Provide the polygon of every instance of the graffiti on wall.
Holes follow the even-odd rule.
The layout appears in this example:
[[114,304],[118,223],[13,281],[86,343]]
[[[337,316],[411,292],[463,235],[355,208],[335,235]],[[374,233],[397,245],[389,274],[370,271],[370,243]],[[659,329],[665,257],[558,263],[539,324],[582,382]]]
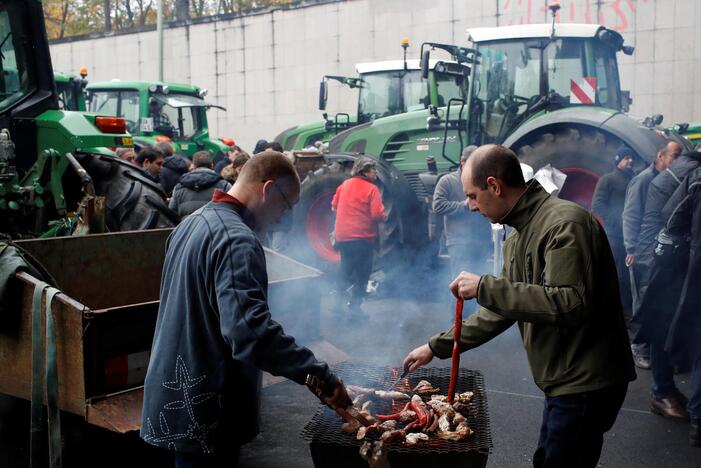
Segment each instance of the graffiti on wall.
[[[611,0],[607,1],[587,0],[563,0],[559,2],[561,7],[556,17],[556,22],[579,23],[596,23],[601,24],[621,32],[633,29],[636,11],[653,0]],[[511,25],[528,24],[549,21],[548,5],[551,1],[543,0],[504,0],[499,4],[500,25]]]

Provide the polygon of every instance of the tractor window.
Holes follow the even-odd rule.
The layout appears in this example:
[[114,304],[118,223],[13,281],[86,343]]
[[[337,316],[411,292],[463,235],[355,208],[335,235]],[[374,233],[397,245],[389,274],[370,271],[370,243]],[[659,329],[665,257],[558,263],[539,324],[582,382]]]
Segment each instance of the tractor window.
[[402,81],[404,102],[403,108],[403,112],[418,110],[426,108],[424,103],[426,94],[427,94],[426,85],[420,74],[412,71],[405,74]]
[[435,76],[436,88],[438,96],[437,99],[437,105],[440,107],[446,106],[451,98],[465,99],[466,93],[464,87],[465,80],[459,78],[454,75],[443,74],[435,72]]
[[24,48],[31,45],[24,37],[23,19],[17,3],[13,5],[3,2],[0,14],[0,110],[6,109],[34,90],[35,84],[27,62]]
[[384,117],[419,109],[424,109],[426,105],[426,84],[422,80],[420,70],[394,70],[362,74],[363,83],[359,93],[358,110],[358,120],[360,124],[376,118]]
[[359,94],[359,103],[358,116],[359,122],[366,122],[376,118],[379,118],[398,113],[401,100],[399,99],[400,92],[398,76],[398,72],[390,73],[381,72],[383,73],[376,73],[368,74],[363,77],[363,84]]
[[71,111],[75,111],[79,110],[78,101],[77,97],[75,93],[75,88],[72,81],[65,82],[61,82],[57,81],[56,84],[58,96],[59,109],[64,110]]
[[541,60],[539,48],[528,42],[508,42],[488,43],[480,48],[480,62],[475,66],[473,84],[473,102],[478,115],[471,119],[473,125],[478,126],[482,135],[482,142],[501,142],[514,125],[519,122],[520,118],[539,97]]
[[582,77],[590,76],[590,73],[586,73],[585,62],[584,42],[580,40],[570,39],[552,41],[546,49],[547,61],[547,74],[550,91],[561,97],[569,99],[571,87],[571,81],[581,81]]
[[621,110],[621,103],[619,91],[620,87],[616,56],[616,51],[608,45],[599,41],[594,41],[593,46],[594,58],[596,70],[597,84],[597,103],[602,106],[612,109]]
[[92,91],[89,109],[90,112],[107,116],[122,117],[126,119],[127,129],[130,133],[139,133],[139,94],[137,91],[115,90],[103,90],[99,91]]
[[177,108],[166,105],[163,108],[163,112],[165,113],[172,124],[177,130],[177,138],[188,139],[194,136],[198,129],[197,121],[198,113],[201,108],[195,107],[181,107]]

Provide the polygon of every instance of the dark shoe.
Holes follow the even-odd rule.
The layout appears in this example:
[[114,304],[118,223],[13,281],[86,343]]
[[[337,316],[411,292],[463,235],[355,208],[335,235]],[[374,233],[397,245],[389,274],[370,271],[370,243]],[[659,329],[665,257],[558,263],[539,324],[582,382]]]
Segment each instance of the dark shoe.
[[641,369],[650,369],[651,365],[650,361],[649,354],[642,351],[632,345],[631,349],[635,366]]
[[689,442],[691,446],[697,447],[701,447],[701,418],[691,417],[690,422]]
[[651,412],[658,415],[671,419],[685,422],[689,420],[689,415],[680,399],[676,397],[657,399],[652,396],[650,406]]

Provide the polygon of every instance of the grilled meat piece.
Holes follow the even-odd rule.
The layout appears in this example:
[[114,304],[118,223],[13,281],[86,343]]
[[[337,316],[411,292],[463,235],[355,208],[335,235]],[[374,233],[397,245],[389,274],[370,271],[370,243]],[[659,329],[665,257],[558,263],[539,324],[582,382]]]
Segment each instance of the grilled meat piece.
[[465,417],[469,417],[470,409],[469,411],[469,406],[468,404],[456,401],[452,406],[455,411],[461,414]]
[[445,414],[440,416],[438,421],[439,433],[442,432],[449,432],[451,428],[450,423],[448,418]]
[[388,430],[395,430],[397,425],[397,421],[395,420],[389,420],[385,421],[379,425],[379,429],[383,431]]
[[400,413],[400,418],[398,419],[402,422],[406,423],[415,420],[417,417],[417,413],[412,410],[407,410]]
[[421,395],[426,395],[430,394],[437,393],[441,390],[438,388],[434,388],[431,383],[426,380],[421,380],[413,390],[414,393]]
[[470,436],[474,433],[469,427],[466,422],[462,422],[458,424],[455,431],[440,431],[436,434],[439,438],[452,441],[458,441]]
[[382,442],[389,443],[398,440],[403,440],[407,433],[403,430],[390,430],[392,431],[387,431],[382,434],[380,438]]
[[445,415],[449,418],[453,417],[455,413],[454,407],[446,402],[441,401],[437,400],[431,400],[427,402],[427,405],[433,409],[437,414],[441,415]]
[[411,398],[405,393],[400,392],[396,391],[391,391],[375,390],[374,393],[375,396],[382,399],[407,400]]
[[428,440],[429,438],[430,437],[426,434],[422,433],[410,433],[405,436],[405,444],[408,445],[414,445],[418,443],[418,441],[423,440]]

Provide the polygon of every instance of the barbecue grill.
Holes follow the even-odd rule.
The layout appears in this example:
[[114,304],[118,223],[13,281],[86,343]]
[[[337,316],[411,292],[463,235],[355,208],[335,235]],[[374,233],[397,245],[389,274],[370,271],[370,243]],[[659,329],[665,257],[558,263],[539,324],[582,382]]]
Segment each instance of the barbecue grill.
[[[460,368],[455,392],[474,391],[474,398],[470,405],[469,425],[475,433],[469,437],[459,441],[450,441],[432,437],[427,441],[420,441],[417,445],[405,446],[397,442],[385,445],[392,468],[401,467],[484,467],[492,445],[486,396],[483,377],[481,372]],[[343,422],[333,410],[322,405],[302,431],[301,437],[309,443],[312,457],[315,467],[365,467],[369,465],[359,455],[360,446],[367,440],[377,440],[375,435],[370,435],[360,442],[354,435],[343,432],[340,427]],[[391,368],[343,363],[335,367],[336,374],[343,378],[345,383],[385,390],[394,381]],[[408,379],[412,389],[421,380],[427,380],[440,389],[442,394],[447,393],[450,377],[450,367],[445,368],[422,368],[409,374]],[[391,402],[384,400],[374,400],[373,413],[392,413]]]

